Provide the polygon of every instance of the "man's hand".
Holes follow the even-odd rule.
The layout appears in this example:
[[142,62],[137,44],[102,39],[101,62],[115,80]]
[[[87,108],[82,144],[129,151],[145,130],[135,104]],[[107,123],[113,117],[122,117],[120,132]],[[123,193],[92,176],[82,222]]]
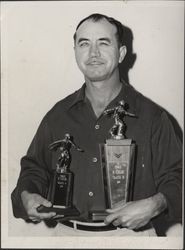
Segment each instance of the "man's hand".
[[34,222],[39,222],[44,219],[48,219],[51,218],[57,214],[54,212],[45,213],[41,213],[37,212],[37,207],[39,207],[41,205],[48,207],[50,207],[52,206],[51,202],[48,201],[38,194],[34,193],[29,193],[28,191],[24,191],[21,193],[21,197],[23,204],[23,205],[28,215],[29,219],[33,221]]
[[140,200],[126,203],[125,205],[112,209],[107,209],[106,211],[111,214],[107,216],[105,220],[105,224],[107,224],[111,223],[115,226],[120,226],[125,227],[131,229],[137,229],[147,224],[151,219],[152,218],[162,212],[166,207],[167,206],[165,197],[160,192],[152,197],[145,199]]

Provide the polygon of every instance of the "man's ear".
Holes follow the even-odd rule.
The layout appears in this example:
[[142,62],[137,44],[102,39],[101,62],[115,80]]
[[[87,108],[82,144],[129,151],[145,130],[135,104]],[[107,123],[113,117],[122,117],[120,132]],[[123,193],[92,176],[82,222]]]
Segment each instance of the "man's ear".
[[126,46],[121,46],[119,50],[120,54],[119,58],[119,62],[120,64],[123,60],[127,52],[127,50]]

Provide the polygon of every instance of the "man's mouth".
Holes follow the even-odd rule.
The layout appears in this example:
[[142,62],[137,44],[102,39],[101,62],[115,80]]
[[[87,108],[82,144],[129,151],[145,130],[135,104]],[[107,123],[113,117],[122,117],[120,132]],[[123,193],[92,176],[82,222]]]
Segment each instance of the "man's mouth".
[[86,64],[89,65],[98,65],[105,64],[101,61],[97,60],[89,60],[89,62],[88,60]]

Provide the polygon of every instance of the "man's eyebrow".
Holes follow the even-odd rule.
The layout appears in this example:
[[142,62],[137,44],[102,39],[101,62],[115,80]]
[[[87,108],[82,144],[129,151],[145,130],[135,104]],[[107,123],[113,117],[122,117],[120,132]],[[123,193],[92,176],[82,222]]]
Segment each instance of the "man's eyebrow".
[[89,41],[89,39],[85,38],[81,37],[83,38],[79,38],[77,41],[77,43],[79,43],[83,41]]
[[107,37],[103,37],[98,39],[100,41],[106,41],[110,43],[111,43],[111,39]]
[[[98,39],[100,41],[106,41],[110,43],[111,43],[111,39],[107,37],[103,37]],[[85,41],[89,41],[89,39],[88,38],[84,38],[82,37],[78,39],[77,42],[78,43]]]

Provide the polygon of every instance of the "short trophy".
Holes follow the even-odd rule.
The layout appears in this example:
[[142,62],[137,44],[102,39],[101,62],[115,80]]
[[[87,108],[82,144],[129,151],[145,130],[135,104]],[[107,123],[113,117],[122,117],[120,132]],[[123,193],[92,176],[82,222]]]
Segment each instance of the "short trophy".
[[60,154],[56,164],[56,169],[54,170],[52,179],[50,185],[48,195],[48,200],[52,202],[52,207],[47,208],[42,206],[40,206],[37,210],[40,212],[49,212],[53,211],[57,214],[55,218],[58,218],[64,216],[78,216],[79,212],[72,202],[73,200],[73,192],[74,174],[70,171],[71,155],[70,151],[71,147],[73,147],[78,151],[83,152],[83,150],[76,146],[77,145],[73,142],[73,138],[69,134],[65,134],[65,138],[61,140],[56,141],[49,145],[49,149],[55,151],[59,149]]
[[[125,134],[126,130],[126,125],[124,119],[125,116],[136,117],[135,115],[126,111],[126,104],[123,100],[118,103],[118,106],[104,111],[103,115],[108,115],[114,118],[115,122],[113,126],[110,130],[111,139],[106,139],[105,144],[100,144],[100,156],[102,168],[104,184],[105,197],[106,203],[106,207],[112,209],[124,204],[130,200],[131,200],[132,190],[133,174],[135,151],[135,145],[131,139],[127,139]],[[107,214],[105,211],[94,211],[90,214],[93,221],[99,221],[104,220]]]

